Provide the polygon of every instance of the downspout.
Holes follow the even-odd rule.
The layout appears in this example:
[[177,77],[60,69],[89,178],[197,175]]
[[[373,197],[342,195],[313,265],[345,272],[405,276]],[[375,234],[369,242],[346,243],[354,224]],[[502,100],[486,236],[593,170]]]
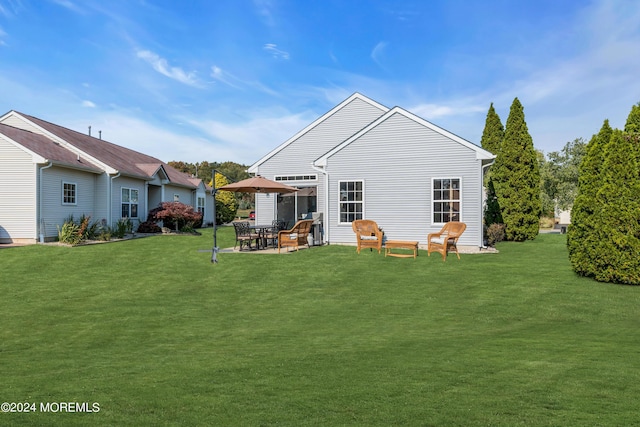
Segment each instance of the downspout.
[[39,179],[38,202],[38,211],[39,209],[38,217],[39,221],[38,228],[39,239],[40,243],[44,243],[45,236],[44,235],[44,220],[42,216],[43,212],[43,170],[47,169],[53,166],[53,162],[49,161],[48,165],[40,168],[39,171]]
[[311,166],[313,169],[323,174],[324,176],[325,186],[324,193],[325,197],[324,206],[325,204],[323,220],[324,240],[325,243],[329,244],[330,229],[329,224],[329,176],[327,171],[323,168],[316,166],[312,162]]
[[[481,224],[482,228],[481,239],[481,243],[480,247],[485,250],[487,247],[484,242],[485,242],[484,235],[484,218],[486,203],[486,198],[482,196],[481,201]],[[486,173],[486,169],[495,163],[495,158],[491,162],[481,167],[482,172],[481,177],[481,186],[484,190],[484,177]]]
[[112,216],[112,205],[113,200],[112,196],[113,192],[112,190],[113,182],[116,178],[120,177],[120,172],[117,173],[117,174],[111,177],[110,176],[109,189],[109,193],[107,209],[108,209],[108,223],[109,227],[113,227]]

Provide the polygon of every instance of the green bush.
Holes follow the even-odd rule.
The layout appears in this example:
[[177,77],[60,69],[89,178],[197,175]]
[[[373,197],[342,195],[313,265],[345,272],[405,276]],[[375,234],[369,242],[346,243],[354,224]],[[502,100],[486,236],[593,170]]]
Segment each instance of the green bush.
[[131,233],[133,228],[133,224],[130,218],[122,218],[118,220],[118,221],[111,231],[112,235],[116,238],[123,238],[127,233]]
[[80,226],[71,220],[66,220],[60,228],[58,225],[58,240],[63,243],[73,245],[77,245],[83,240],[82,235],[80,232]]
[[76,221],[73,215],[70,215],[65,219],[62,227],[58,227],[58,240],[63,243],[75,245],[87,240],[95,240],[102,231],[102,227],[101,223],[95,222],[91,222],[91,217],[84,214]]

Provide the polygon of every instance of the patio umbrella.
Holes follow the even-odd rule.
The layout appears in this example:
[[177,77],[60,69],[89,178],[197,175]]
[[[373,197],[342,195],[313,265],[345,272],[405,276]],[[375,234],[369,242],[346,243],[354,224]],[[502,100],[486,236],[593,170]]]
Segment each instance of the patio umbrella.
[[218,190],[226,191],[250,193],[289,193],[298,191],[298,189],[268,179],[261,176],[256,176],[220,187]]
[[274,181],[268,179],[258,175],[241,181],[225,185],[219,188],[213,188],[214,202],[214,246],[212,252],[211,263],[217,263],[217,253],[219,248],[217,246],[217,229],[215,209],[215,195],[217,191],[227,191],[245,193],[290,193],[298,191],[296,188]]

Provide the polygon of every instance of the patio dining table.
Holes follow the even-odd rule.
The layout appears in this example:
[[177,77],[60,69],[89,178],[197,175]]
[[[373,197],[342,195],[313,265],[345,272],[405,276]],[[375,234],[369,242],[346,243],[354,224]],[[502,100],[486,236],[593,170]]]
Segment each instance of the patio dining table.
[[275,227],[271,224],[255,224],[248,227],[253,231],[254,229],[259,236],[258,245],[258,249],[267,249],[267,233]]

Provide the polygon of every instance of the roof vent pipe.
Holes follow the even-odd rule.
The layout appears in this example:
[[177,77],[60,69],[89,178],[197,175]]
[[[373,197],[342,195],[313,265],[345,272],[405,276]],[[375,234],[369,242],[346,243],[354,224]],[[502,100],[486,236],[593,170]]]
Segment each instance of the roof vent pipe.
[[103,131],[99,130],[99,138],[101,141],[101,132]]
[[91,136],[91,126],[88,126],[88,135]]

